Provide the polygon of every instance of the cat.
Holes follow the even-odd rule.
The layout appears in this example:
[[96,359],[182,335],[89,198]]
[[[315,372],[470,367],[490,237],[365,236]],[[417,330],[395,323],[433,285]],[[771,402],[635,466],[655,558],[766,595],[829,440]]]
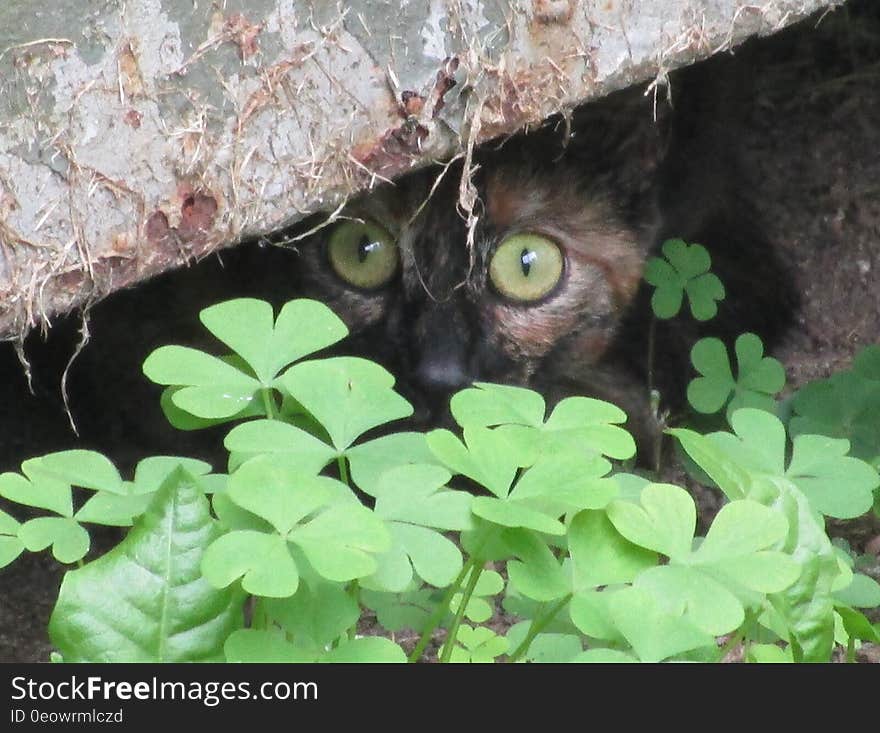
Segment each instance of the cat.
[[[706,106],[718,117],[722,107],[704,99],[682,101],[680,108],[655,121],[651,99],[636,87],[575,111],[570,119],[553,118],[536,131],[488,144],[474,156],[470,179],[477,192],[472,232],[459,201],[463,162],[413,173],[352,200],[335,220],[294,245],[299,261],[293,266],[298,292],[324,301],[340,315],[352,332],[347,351],[379,361],[398,378],[398,388],[415,406],[418,428],[449,423],[449,395],[477,380],[536,388],[552,403],[577,393],[610,401],[625,409],[643,460],[653,453],[661,423],[648,389],[650,289],[642,279],[646,260],[671,236],[706,245],[728,294],[712,327],[699,327],[685,319],[655,325],[654,379],[667,412],[683,406],[690,346],[699,335],[716,332],[730,337],[751,329],[771,344],[786,328],[796,299],[783,263],[761,233],[740,190],[734,150],[721,135],[730,119],[705,120]],[[690,89],[706,87],[706,70],[698,70],[688,79]],[[295,231],[286,233],[281,241],[295,239]]]

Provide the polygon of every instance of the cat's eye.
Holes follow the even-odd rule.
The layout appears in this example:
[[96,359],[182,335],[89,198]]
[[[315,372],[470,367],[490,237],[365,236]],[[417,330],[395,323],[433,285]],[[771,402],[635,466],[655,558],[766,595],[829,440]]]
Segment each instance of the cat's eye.
[[396,274],[399,263],[399,253],[395,241],[382,227],[370,221],[345,221],[335,227],[330,237],[328,248],[328,257],[333,270],[342,280],[355,287],[368,290],[374,290],[388,283]]
[[525,233],[513,235],[505,239],[496,249],[489,264],[489,277],[492,284],[501,295],[511,300],[519,302],[532,302],[542,299],[552,291],[559,281],[563,273],[564,259],[559,246],[548,238],[536,234]]

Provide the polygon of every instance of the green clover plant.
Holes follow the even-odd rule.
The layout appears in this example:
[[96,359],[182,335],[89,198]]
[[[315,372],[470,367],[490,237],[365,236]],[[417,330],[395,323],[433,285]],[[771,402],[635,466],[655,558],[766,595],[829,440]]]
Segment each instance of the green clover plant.
[[[669,431],[727,500],[702,537],[697,534],[696,504],[684,488],[620,470],[636,451],[622,410],[589,397],[569,396],[548,408],[542,396],[526,388],[478,383],[453,395],[450,407],[456,426],[423,434],[398,423],[413,412],[385,368],[364,359],[319,355],[347,333],[339,318],[318,302],[295,299],[276,312],[267,302],[241,298],[204,310],[201,322],[231,353],[219,356],[180,346],[160,347],[143,364],[146,376],[166,387],[162,402],[171,423],[187,430],[231,422],[223,443],[229,455],[224,471],[184,457],[149,457],[139,463],[130,481],[99,453],[74,449],[26,460],[18,471],[0,475],[0,495],[11,508],[0,510],[0,566],[26,552],[50,548],[59,562],[79,564],[65,576],[48,631],[62,661],[402,662],[436,657],[440,662],[544,662],[721,661],[738,645],[747,661],[825,661],[840,646],[851,659],[860,643],[880,637],[865,611],[880,604],[880,586],[861,570],[866,559],[830,541],[822,517],[852,518],[871,509],[880,479],[869,461],[877,455],[872,422],[854,407],[823,407],[818,391],[795,400],[790,428],[764,408],[785,383],[781,368],[751,334],[737,340],[738,377],[734,379],[724,347],[709,341],[693,351],[700,375],[689,390],[695,408],[727,409],[732,432],[700,433],[682,426]],[[723,292],[702,248],[673,241],[663,248],[669,262],[649,265],[648,280],[658,286],[659,315],[677,311],[686,292],[695,316],[710,318]],[[130,527],[123,541],[99,558],[90,556],[89,523]],[[864,400],[880,382],[880,351],[865,350],[852,369]],[[10,512],[15,504],[31,506],[43,514],[23,521]],[[496,622],[499,606],[513,620],[509,628]],[[849,390],[846,381],[813,390]],[[362,636],[369,615],[380,628]]]

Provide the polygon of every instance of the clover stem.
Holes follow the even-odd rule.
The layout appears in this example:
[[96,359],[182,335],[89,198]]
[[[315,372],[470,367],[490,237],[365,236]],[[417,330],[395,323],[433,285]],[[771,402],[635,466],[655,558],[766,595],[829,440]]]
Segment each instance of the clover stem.
[[442,649],[439,660],[442,663],[447,663],[451,656],[459,628],[466,609],[472,596],[480,576],[483,570],[483,562],[472,556],[467,563],[471,566],[471,570],[467,585],[464,590],[460,601]]
[[647,371],[647,385],[649,395],[654,391],[654,366],[655,346],[656,316],[652,313],[649,326],[648,335]]
[[344,483],[350,487],[350,483],[347,465],[345,457],[343,455],[339,455],[337,459],[337,463],[339,471],[340,480]]
[[472,568],[472,557],[462,568],[455,580],[449,585],[442,599],[428,620],[416,646],[408,657],[409,662],[418,661],[430,641],[433,633],[447,611],[453,597],[459,590],[465,578]]
[[262,398],[265,412],[268,419],[272,420],[276,419],[277,416],[271,388],[266,387],[266,388],[261,389]]
[[549,625],[559,612],[572,599],[572,594],[569,593],[543,613],[546,604],[541,604],[540,610],[531,623],[526,636],[513,652],[508,657],[508,662],[516,662],[527,651],[535,637],[539,634]]

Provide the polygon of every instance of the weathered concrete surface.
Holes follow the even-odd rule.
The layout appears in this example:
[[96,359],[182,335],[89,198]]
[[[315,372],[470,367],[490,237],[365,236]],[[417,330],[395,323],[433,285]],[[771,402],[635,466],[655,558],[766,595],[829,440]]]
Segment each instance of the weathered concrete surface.
[[331,211],[352,193],[428,161],[450,157],[474,144],[632,83],[653,78],[661,85],[668,70],[730,47],[752,35],[769,33],[841,0],[768,0],[756,4],[727,0],[359,0],[341,5],[325,0],[228,0],[222,12],[205,0],[65,0],[52,4],[30,0],[7,0],[0,8],[0,338],[15,338],[51,316],[247,236],[270,231],[317,210]]

